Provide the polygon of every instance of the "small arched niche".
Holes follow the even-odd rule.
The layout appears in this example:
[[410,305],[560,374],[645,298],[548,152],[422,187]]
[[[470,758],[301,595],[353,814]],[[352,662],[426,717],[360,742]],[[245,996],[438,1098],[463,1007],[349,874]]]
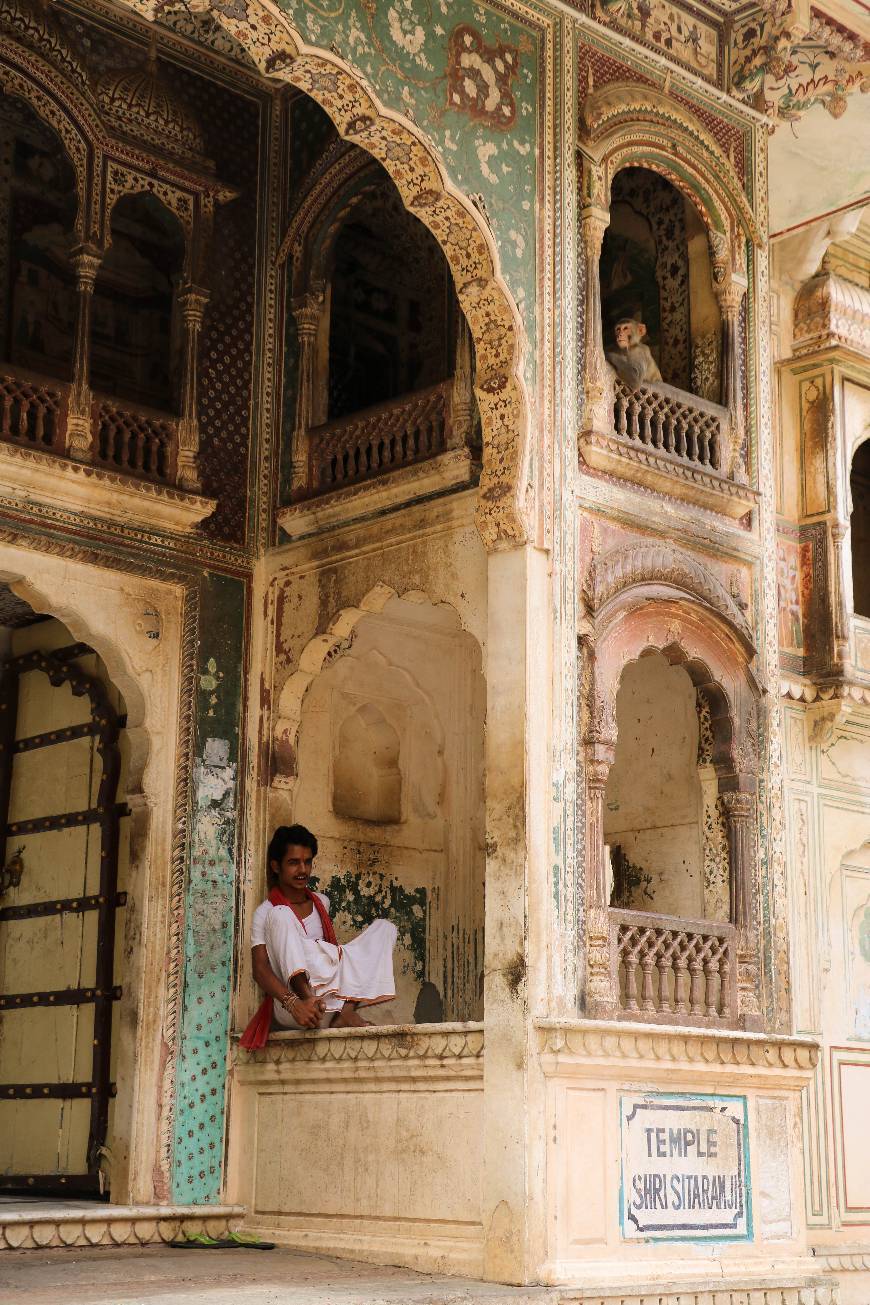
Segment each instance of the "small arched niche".
[[850,479],[851,501],[851,529],[850,533],[852,569],[853,609],[857,616],[870,618],[870,440],[866,440],[857,448],[852,461]]
[[382,710],[372,702],[367,702],[350,710],[339,726],[333,768],[332,807],[338,817],[381,824],[396,824],[402,820],[402,775],[400,767],[400,739],[398,731],[386,718]]
[[720,397],[720,350],[721,316],[713,290],[707,230],[694,204],[663,176],[645,167],[627,167],[616,173],[611,186],[610,223],[604,234],[600,265],[603,340],[607,351],[614,348],[616,322],[629,317],[646,326],[646,340],[664,382],[717,403]]
[[171,414],[179,411],[181,360],[181,329],[178,296],[185,256],[185,239],[179,220],[151,192],[122,196],[113,208],[111,219],[111,241],[100,266],[95,285],[92,315],[90,370],[92,387],[106,395]]
[[0,94],[0,146],[4,156],[0,174],[0,205],[7,219],[0,223],[0,284],[5,290],[0,326],[0,356],[15,368],[64,381],[71,380],[77,299],[74,274],[70,259],[78,204],[74,169],[59,137],[21,99]]

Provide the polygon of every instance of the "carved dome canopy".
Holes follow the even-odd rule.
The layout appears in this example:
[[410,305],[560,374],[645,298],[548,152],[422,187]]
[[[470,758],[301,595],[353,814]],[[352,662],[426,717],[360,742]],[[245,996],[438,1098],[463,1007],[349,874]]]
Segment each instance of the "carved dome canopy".
[[824,348],[842,346],[870,356],[870,291],[835,274],[830,268],[826,257],[819,272],[804,284],[796,296],[794,307],[794,354],[799,355],[808,354]]
[[147,145],[162,154],[204,162],[205,145],[199,124],[189,108],[159,71],[156,56],[152,47],[146,63],[138,67],[108,71],[101,74],[96,85],[97,100],[107,125],[117,134],[137,143]]
[[0,0],[0,29],[8,33],[16,41],[39,54],[80,90],[90,94],[90,74],[83,54],[57,14],[50,0]]

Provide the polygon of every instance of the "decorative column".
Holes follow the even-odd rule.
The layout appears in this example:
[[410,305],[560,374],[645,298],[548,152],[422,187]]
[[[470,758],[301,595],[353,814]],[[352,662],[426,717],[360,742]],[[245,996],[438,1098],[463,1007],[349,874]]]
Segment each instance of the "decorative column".
[[586,895],[586,1011],[592,1018],[615,1018],[618,1010],[614,962],[611,952],[609,906],[604,834],[604,803],[607,778],[615,757],[615,740],[599,738],[585,746],[586,778],[586,841],[588,877]]
[[746,279],[731,274],[720,282],[713,283],[721,314],[721,367],[720,402],[729,412],[730,439],[727,457],[722,456],[721,472],[740,484],[747,484],[748,478],[743,448],[745,431],[742,381],[740,357],[740,336],[739,325],[740,309],[747,286]]
[[91,315],[94,287],[103,254],[97,247],[89,244],[81,244],[72,251],[71,260],[76,279],[77,305],[73,360],[73,375],[67,420],[67,455],[72,459],[83,462],[90,462],[92,450],[91,391],[89,382]]
[[181,291],[178,300],[182,317],[183,347],[181,413],[178,429],[178,443],[176,483],[180,489],[198,494],[202,488],[198,463],[199,449],[198,399],[199,338],[209,295],[203,288],[188,283]]
[[738,1012],[746,1029],[762,1028],[760,1001],[759,927],[756,899],[756,797],[754,792],[728,791],[721,795],[727,824],[730,874],[731,918],[737,932],[737,990]]
[[613,399],[611,375],[605,358],[602,331],[600,285],[600,257],[604,234],[610,222],[610,216],[601,169],[584,161],[580,230],[585,277],[584,353],[582,377],[582,404],[580,435],[612,433],[613,427]]
[[835,519],[831,523],[831,591],[833,602],[833,649],[835,664],[844,671],[850,662],[850,624],[845,571],[844,543],[849,533],[849,525]]
[[469,444],[473,427],[473,373],[471,335],[464,313],[457,308],[457,321],[455,359],[451,400],[450,428],[446,448],[464,448]]
[[292,481],[294,495],[309,488],[309,433],[311,425],[314,394],[317,339],[324,302],[324,287],[318,283],[308,292],[292,301],[291,310],[297,326],[298,350],[297,384],[294,428],[291,441]]

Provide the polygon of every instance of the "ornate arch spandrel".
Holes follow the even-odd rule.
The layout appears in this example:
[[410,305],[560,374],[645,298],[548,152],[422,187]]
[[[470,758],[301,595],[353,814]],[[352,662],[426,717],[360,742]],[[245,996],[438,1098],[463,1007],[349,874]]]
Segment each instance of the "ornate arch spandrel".
[[[361,146],[385,167],[398,189],[403,202],[431,231],[442,248],[454,279],[458,299],[474,340],[476,363],[475,389],[482,423],[483,461],[476,512],[477,528],[487,550],[510,548],[526,542],[532,536],[532,506],[528,501],[526,468],[529,456],[529,405],[521,369],[521,326],[519,314],[498,270],[495,244],[478,213],[447,181],[439,161],[411,123],[390,115],[346,64],[330,52],[307,47],[286,13],[268,0],[248,0],[245,5],[214,7],[211,17],[238,42],[265,76],[294,86],[311,96],[331,118],[341,137]],[[122,0],[152,22],[166,6],[157,0]]]
[[649,167],[661,173],[697,205],[709,228],[728,235],[735,262],[742,236],[760,248],[765,241],[733,165],[712,136],[682,106],[659,90],[632,83],[613,83],[592,92],[583,101],[581,113],[581,151],[603,168],[608,191],[613,175],[622,168],[633,165]]

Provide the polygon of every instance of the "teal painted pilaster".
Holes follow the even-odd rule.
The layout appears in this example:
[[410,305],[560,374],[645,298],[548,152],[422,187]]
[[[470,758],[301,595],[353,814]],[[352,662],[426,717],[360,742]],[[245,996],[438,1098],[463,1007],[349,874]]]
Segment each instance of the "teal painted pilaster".
[[180,1042],[177,1062],[172,1189],[172,1200],[181,1204],[219,1203],[221,1196],[225,1093],[230,1008],[236,861],[240,724],[242,700],[245,594],[242,580],[208,573],[203,577],[197,699],[196,752],[192,794],[190,854],[185,900],[184,979]]

